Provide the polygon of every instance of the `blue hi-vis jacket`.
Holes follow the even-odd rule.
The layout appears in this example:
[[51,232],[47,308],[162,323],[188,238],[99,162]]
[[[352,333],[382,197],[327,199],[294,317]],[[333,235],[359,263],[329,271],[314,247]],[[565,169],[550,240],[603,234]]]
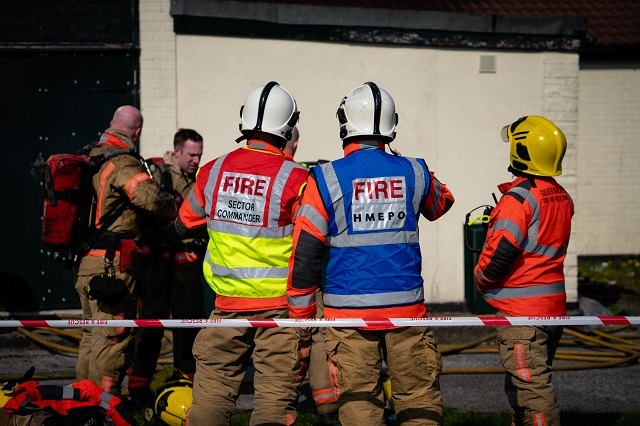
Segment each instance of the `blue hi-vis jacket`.
[[379,149],[360,149],[344,158],[317,166],[313,169],[319,192],[329,215],[329,231],[327,237],[329,252],[323,291],[326,317],[335,309],[400,307],[424,303],[424,295],[418,229],[418,219],[429,189],[431,176],[424,160],[391,155]]

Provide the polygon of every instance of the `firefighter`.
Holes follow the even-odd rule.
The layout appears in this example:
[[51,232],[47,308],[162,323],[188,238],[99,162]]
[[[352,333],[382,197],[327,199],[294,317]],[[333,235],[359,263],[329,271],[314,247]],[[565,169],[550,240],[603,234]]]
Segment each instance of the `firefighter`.
[[[202,237],[171,241],[168,236],[162,236],[158,229],[152,226],[150,238],[152,238],[151,255],[147,256],[149,263],[144,269],[139,300],[139,318],[158,319],[164,318],[187,319],[205,318],[204,295],[201,281],[202,271],[202,261],[207,240]],[[203,137],[193,129],[180,129],[174,135],[173,150],[167,151],[162,158],[151,158],[154,176],[165,190],[174,194],[178,209],[188,195],[195,183],[195,178],[203,151]],[[164,328],[142,328],[137,331],[133,363],[129,371],[128,387],[130,398],[145,407],[150,401],[151,393],[150,385],[155,372],[162,345]],[[192,379],[195,372],[195,362],[192,352],[193,343],[198,332],[198,328],[174,328],[172,332],[173,342],[173,365]]]
[[[195,187],[181,207],[175,225],[178,235],[187,235],[189,231],[207,226],[209,241],[203,265],[204,277],[216,295],[215,304],[210,320],[249,318],[288,318],[286,293],[287,265],[292,243],[292,209],[309,172],[305,168],[287,159],[282,151],[298,120],[299,113],[294,97],[275,81],[250,91],[240,112],[242,136],[236,142],[247,139],[247,145],[205,164],[198,173]],[[188,414],[188,422],[191,426],[228,424],[235,409],[242,379],[252,358],[255,369],[254,383],[255,393],[251,424],[292,424],[296,417],[295,403],[299,384],[305,377],[311,336],[295,328],[204,328],[198,333],[193,348],[196,364],[193,392],[193,404]]]
[[[308,377],[313,399],[318,414],[326,423],[337,422],[337,406],[330,379],[326,353],[324,349],[325,335],[325,328],[317,327],[312,329],[312,342],[310,360],[308,371]],[[286,145],[283,151],[286,157],[293,161],[299,142],[299,130],[297,126],[293,131],[293,135],[290,141]],[[318,289],[316,295],[317,317],[322,318],[324,309],[322,302],[320,289]],[[298,163],[304,166],[308,167],[307,163]]]
[[[136,319],[136,304],[139,263],[137,257],[143,243],[141,239],[141,212],[153,216],[169,225],[177,214],[173,195],[162,191],[142,162],[132,155],[118,155],[105,162],[91,180],[96,199],[96,224],[99,229],[106,217],[118,213],[109,226],[81,259],[76,269],[75,286],[80,298],[83,320],[100,320]],[[122,383],[133,354],[134,328],[85,326],[80,344],[76,372],[77,380],[89,379],[111,394],[119,396],[122,390]],[[143,123],[142,115],[138,109],[127,105],[116,109],[109,128],[105,130],[99,142],[90,152],[91,156],[122,149],[137,150]]]
[[[487,302],[505,316],[561,316],[566,314],[566,298],[563,266],[569,242],[574,205],[568,193],[554,178],[562,173],[561,165],[566,149],[566,136],[554,123],[544,117],[526,116],[503,128],[501,138],[510,145],[510,165],[508,169],[516,178],[512,181],[499,185],[502,196],[490,216],[486,241],[474,271],[477,287]],[[505,392],[514,411],[514,425],[559,425],[559,413],[554,388],[551,382],[552,362],[563,331],[563,326],[510,326],[498,328],[498,345],[501,363],[505,369]]]
[[[421,214],[432,222],[448,212],[454,201],[451,192],[437,180],[423,159],[404,157],[386,151],[386,145],[395,139],[397,119],[393,98],[373,82],[368,82],[348,92],[340,104],[337,113],[345,157],[314,167],[311,171],[294,223],[293,250],[290,260],[290,276],[287,290],[291,316],[295,318],[313,318],[316,314],[315,296],[320,274],[324,273],[323,284],[324,317],[329,318],[366,318],[426,317],[421,265],[422,259],[418,236],[418,220]],[[439,386],[439,377],[442,367],[441,356],[431,331],[428,327],[398,327],[381,323],[363,328],[326,328],[325,350],[328,354],[334,393],[338,397],[339,418],[341,425],[384,425],[383,383],[380,374],[383,360],[388,366],[394,392],[393,400],[398,424],[442,424],[442,398]]]

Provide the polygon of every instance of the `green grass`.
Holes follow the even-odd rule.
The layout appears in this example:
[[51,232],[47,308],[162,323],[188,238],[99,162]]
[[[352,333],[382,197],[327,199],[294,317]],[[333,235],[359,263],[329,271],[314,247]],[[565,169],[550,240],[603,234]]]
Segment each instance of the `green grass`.
[[579,257],[578,262],[578,273],[579,283],[578,288],[580,295],[597,300],[615,315],[640,315],[640,256],[608,256],[606,257]]
[[561,422],[562,426],[595,426],[599,425],[616,426],[635,426],[640,425],[640,411],[624,413],[591,413],[565,412],[561,413]]
[[[584,413],[572,411],[561,412],[561,425],[566,426],[640,426],[640,410],[626,413]],[[475,413],[444,408],[444,425],[449,426],[509,426],[512,418],[511,413]],[[322,421],[320,417],[312,413],[300,413],[295,426],[332,426]],[[249,426],[251,411],[242,411],[234,414],[231,419],[230,426]],[[135,413],[140,425],[143,426],[147,424],[142,413]],[[388,421],[388,426],[395,426],[395,422]]]
[[[640,411],[625,413],[583,413],[571,411],[561,412],[561,425],[566,426],[636,426],[640,425]],[[475,413],[448,409],[444,409],[444,424],[448,426],[509,426],[512,418],[511,413]],[[298,416],[298,420],[295,426],[326,426],[319,417],[313,414],[305,413]],[[243,412],[233,415],[231,423],[232,426],[242,426],[249,425],[250,412]],[[396,424],[390,421],[388,426],[393,426]]]
[[593,282],[615,284],[635,292],[640,293],[640,257],[636,256],[624,256],[626,257],[604,258],[579,258],[578,265],[579,278]]

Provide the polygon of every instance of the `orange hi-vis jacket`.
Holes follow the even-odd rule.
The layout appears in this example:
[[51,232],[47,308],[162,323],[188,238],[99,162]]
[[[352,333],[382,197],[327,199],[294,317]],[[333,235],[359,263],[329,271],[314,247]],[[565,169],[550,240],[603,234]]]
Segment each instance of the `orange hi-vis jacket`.
[[566,298],[563,265],[569,242],[574,205],[570,196],[554,178],[527,176],[499,186],[503,195],[490,216],[486,241],[475,269],[475,277],[478,289],[489,304],[507,316],[555,315],[566,315]]
[[[294,318],[314,318],[316,314],[315,296],[322,274],[326,271],[323,293],[325,318],[379,318],[422,317],[426,316],[421,275],[421,255],[419,249],[417,224],[420,214],[432,222],[444,215],[454,203],[454,196],[427,168],[423,160],[393,156],[385,153],[385,144],[374,141],[361,141],[348,144],[344,150],[345,158],[321,165],[328,175],[340,165],[341,170],[352,170],[357,177],[352,179],[347,173],[337,174],[324,192],[320,186],[320,177],[316,167],[312,169],[294,221],[293,251],[289,261],[290,273],[287,290],[290,316]],[[352,188],[360,188],[366,179],[383,182],[390,180],[408,182],[402,188],[402,200],[381,204],[378,199],[366,203],[377,212],[385,205],[402,212],[412,209],[411,215],[407,215],[414,223],[387,225],[395,227],[390,230],[367,226],[356,226],[350,218],[361,215],[352,201],[352,197],[358,198],[358,192]],[[388,275],[397,272],[397,267],[404,268],[402,280],[395,281]],[[330,269],[326,265],[333,262],[340,275],[332,278]],[[353,256],[350,263],[343,254],[352,249]],[[382,191],[376,183],[370,196]],[[332,202],[323,201],[323,194],[330,194]],[[406,280],[413,280],[420,288],[408,288],[412,284]],[[376,325],[375,329],[394,328]],[[367,261],[382,256],[371,264]],[[385,258],[386,252],[394,255]]]
[[250,139],[246,146],[219,157],[200,168],[194,188],[180,208],[176,228],[179,234],[206,225],[209,235],[209,241],[203,264],[203,272],[206,280],[216,294],[215,305],[218,310],[228,312],[241,312],[287,308],[286,287],[288,272],[287,264],[291,251],[293,226],[292,221],[293,207],[307,178],[308,170],[285,157],[282,150],[258,139]]
[[83,380],[75,382],[67,386],[47,385],[41,385],[37,382],[30,380],[19,385],[3,409],[10,414],[26,414],[40,410],[51,410],[61,415],[66,416],[75,409],[84,407],[97,406],[109,417],[115,426],[129,426],[138,424],[121,399],[104,391],[90,380]]

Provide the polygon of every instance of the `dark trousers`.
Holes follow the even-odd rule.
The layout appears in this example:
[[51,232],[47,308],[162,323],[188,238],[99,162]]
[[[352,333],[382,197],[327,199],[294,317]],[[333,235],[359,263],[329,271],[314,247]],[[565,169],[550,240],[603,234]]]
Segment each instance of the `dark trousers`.
[[[147,268],[143,276],[139,301],[139,319],[182,319],[205,318],[203,287],[201,279],[202,271],[202,262],[195,262],[175,268],[167,258],[157,259]],[[162,340],[165,330],[161,328],[139,328],[136,332],[134,358],[129,373],[129,390],[137,387],[147,389],[155,372],[162,345]],[[173,338],[173,366],[191,377],[195,372],[195,360],[192,353],[193,344],[199,328],[173,328],[172,332]]]

